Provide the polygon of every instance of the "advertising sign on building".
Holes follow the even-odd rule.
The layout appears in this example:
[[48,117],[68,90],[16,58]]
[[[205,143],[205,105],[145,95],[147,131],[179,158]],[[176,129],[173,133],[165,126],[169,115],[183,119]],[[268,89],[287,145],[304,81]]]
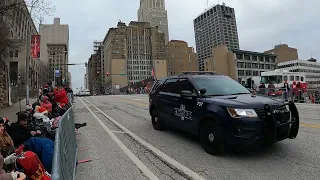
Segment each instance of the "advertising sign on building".
[[31,57],[35,59],[38,58],[40,58],[40,35],[32,35],[31,42]]

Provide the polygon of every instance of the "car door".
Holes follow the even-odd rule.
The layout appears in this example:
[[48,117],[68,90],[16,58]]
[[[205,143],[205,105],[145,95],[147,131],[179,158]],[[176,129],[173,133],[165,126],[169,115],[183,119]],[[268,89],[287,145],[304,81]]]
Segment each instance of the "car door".
[[167,125],[175,126],[173,125],[174,121],[173,121],[175,117],[174,114],[174,109],[177,105],[177,100],[179,96],[176,86],[176,83],[178,79],[169,79],[162,85],[161,89],[160,87],[158,102],[159,100],[159,105],[158,109],[160,109],[160,116]]
[[178,87],[179,85],[179,94],[181,94],[181,91],[185,90],[190,91],[194,93],[195,97],[183,97],[180,95],[177,101],[178,103],[179,101],[178,107],[176,107],[176,116],[175,121],[178,121],[175,123],[179,126],[177,128],[181,129],[181,130],[189,132],[193,132],[196,126],[196,119],[199,119],[201,115],[202,111],[202,107],[199,105],[202,103],[198,103],[198,94],[196,90],[189,80],[185,78],[183,78],[178,80],[177,85]]

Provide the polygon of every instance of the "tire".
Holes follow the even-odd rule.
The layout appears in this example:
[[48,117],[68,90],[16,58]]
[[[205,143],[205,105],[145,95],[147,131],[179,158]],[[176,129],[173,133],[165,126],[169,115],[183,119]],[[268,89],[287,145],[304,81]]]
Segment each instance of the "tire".
[[221,155],[225,153],[225,145],[222,128],[213,120],[209,120],[202,123],[201,122],[200,129],[200,142],[202,146],[206,152],[212,155]]
[[151,114],[152,124],[154,129],[160,131],[161,131],[165,129],[165,125],[162,121],[158,116],[158,114],[157,110],[153,110]]

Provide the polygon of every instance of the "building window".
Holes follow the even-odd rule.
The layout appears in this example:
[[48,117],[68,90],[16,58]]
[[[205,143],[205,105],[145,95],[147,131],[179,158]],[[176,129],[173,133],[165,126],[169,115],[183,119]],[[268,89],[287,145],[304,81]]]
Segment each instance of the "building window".
[[294,81],[294,76],[290,76],[290,81]]
[[260,62],[264,62],[264,57],[260,56],[259,59]]
[[18,52],[19,54],[18,50],[15,50],[15,55],[13,56],[18,57]]

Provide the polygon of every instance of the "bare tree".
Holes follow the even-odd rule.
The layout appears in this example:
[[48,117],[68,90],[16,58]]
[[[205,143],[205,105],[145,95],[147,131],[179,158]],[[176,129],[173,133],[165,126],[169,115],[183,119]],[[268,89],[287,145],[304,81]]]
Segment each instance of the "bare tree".
[[6,56],[7,50],[12,48],[16,49],[18,48],[17,44],[12,41],[10,31],[10,27],[13,21],[17,18],[19,14],[27,14],[27,16],[31,17],[31,19],[36,25],[40,20],[41,22],[42,17],[46,15],[51,15],[51,13],[55,11],[55,7],[52,4],[50,0],[0,0],[0,28],[1,26],[0,33],[0,59],[2,56]]

